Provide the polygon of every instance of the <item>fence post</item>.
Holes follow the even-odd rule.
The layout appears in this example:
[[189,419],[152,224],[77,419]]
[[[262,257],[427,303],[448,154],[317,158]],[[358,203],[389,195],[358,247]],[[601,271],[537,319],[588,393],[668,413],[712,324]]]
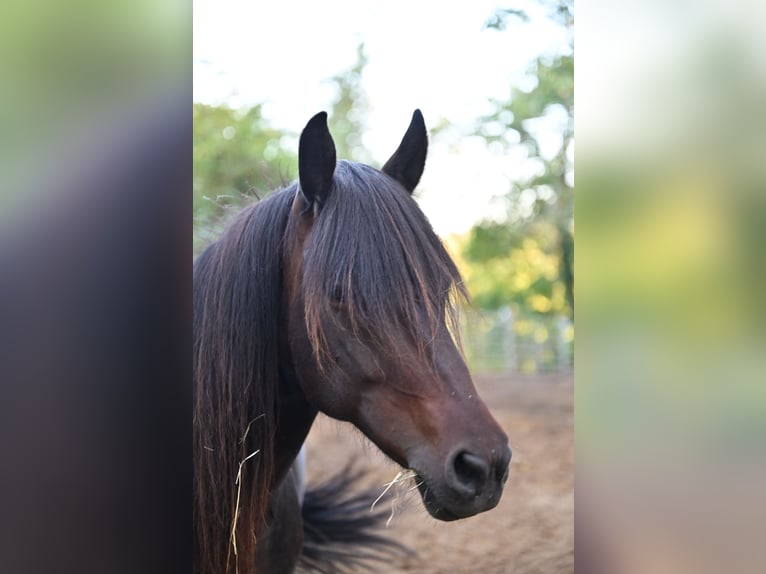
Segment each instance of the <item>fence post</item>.
[[569,345],[564,336],[565,331],[569,324],[569,320],[565,317],[560,317],[557,323],[557,352],[559,372],[566,372],[570,367]]
[[509,307],[503,307],[497,312],[497,316],[502,326],[504,364],[505,373],[511,373],[516,372],[518,367],[517,362],[516,335],[515,337],[514,318],[513,313]]

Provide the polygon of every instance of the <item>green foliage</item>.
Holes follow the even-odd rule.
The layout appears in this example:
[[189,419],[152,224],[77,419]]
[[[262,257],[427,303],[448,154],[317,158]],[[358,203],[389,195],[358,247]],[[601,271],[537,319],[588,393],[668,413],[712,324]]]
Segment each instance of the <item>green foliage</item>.
[[507,21],[509,16],[513,16],[523,22],[529,22],[529,16],[525,11],[517,9],[498,9],[492,17],[489,18],[485,24],[485,28],[499,30],[505,30],[507,27]]
[[[574,58],[572,52],[538,58],[530,71],[535,85],[530,90],[512,89],[508,101],[494,101],[494,110],[482,119],[477,131],[489,142],[497,142],[504,147],[523,146],[530,161],[541,167],[532,177],[509,182],[507,197],[510,207],[504,222],[484,222],[473,229],[464,248],[470,287],[478,305],[487,308],[497,308],[510,303],[525,310],[543,314],[574,313],[573,261],[574,227],[573,165],[570,157],[574,136]],[[563,1],[548,5],[552,17],[571,32],[573,21],[571,2]],[[508,15],[519,16],[512,10],[499,10],[487,27],[504,31]]]
[[470,240],[463,250],[467,260],[473,262],[481,262],[492,259],[508,256],[508,250],[519,247],[523,238],[511,227],[505,224],[487,222],[473,228],[470,233]]
[[288,138],[288,134],[272,127],[262,116],[261,105],[241,111],[224,106],[212,106],[194,103],[193,108],[193,156],[194,174],[193,178],[195,241],[201,241],[208,230],[214,226],[227,209],[240,206],[255,194],[262,196],[272,189],[292,180],[297,172],[297,158],[293,150],[292,141],[282,144]]
[[567,312],[566,291],[560,277],[559,258],[556,247],[557,235],[551,227],[543,223],[534,223],[521,232],[518,227],[505,224],[484,224],[473,228],[462,246],[463,260],[462,268],[475,304],[481,309],[494,310],[510,305],[529,313],[544,315],[559,315]]
[[[245,203],[293,180],[297,174],[297,136],[274,127],[263,117],[261,105],[243,110],[237,110],[224,106],[213,106],[195,103],[193,107],[193,150],[194,238],[196,251],[219,232],[225,215],[238,209]],[[357,60],[351,68],[329,79],[336,86],[336,96],[331,106],[330,121],[339,157],[366,162],[370,160],[361,143],[368,106],[362,86],[362,77],[367,61],[364,45],[360,44],[357,50]]]

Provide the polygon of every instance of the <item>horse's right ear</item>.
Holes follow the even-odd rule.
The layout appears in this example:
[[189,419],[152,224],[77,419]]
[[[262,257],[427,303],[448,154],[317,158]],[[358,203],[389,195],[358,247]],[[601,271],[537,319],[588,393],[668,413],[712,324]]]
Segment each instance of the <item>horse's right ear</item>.
[[336,149],[327,125],[327,112],[320,112],[310,119],[301,134],[299,144],[299,179],[300,189],[308,207],[320,207],[325,201],[331,189],[336,162]]

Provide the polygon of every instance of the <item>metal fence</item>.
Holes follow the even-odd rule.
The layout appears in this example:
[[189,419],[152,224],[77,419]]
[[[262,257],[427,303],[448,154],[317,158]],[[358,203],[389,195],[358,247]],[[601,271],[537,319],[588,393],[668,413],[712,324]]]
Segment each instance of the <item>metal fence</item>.
[[497,373],[522,373],[527,374],[561,372],[568,372],[573,368],[574,345],[574,327],[568,317],[547,317],[516,314],[508,308],[503,308],[495,312],[468,311],[463,313],[462,326],[462,338],[463,348],[469,365],[474,372]]

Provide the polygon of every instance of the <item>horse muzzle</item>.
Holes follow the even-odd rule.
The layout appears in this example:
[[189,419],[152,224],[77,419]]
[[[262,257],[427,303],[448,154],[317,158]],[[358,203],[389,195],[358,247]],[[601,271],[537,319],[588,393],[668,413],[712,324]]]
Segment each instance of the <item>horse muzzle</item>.
[[444,521],[450,521],[468,517],[492,509],[499,503],[504,485],[508,479],[511,448],[506,444],[502,447],[493,449],[484,455],[465,448],[454,449],[447,457],[442,471],[434,474],[415,468],[416,475],[415,479],[426,509],[434,518]]

